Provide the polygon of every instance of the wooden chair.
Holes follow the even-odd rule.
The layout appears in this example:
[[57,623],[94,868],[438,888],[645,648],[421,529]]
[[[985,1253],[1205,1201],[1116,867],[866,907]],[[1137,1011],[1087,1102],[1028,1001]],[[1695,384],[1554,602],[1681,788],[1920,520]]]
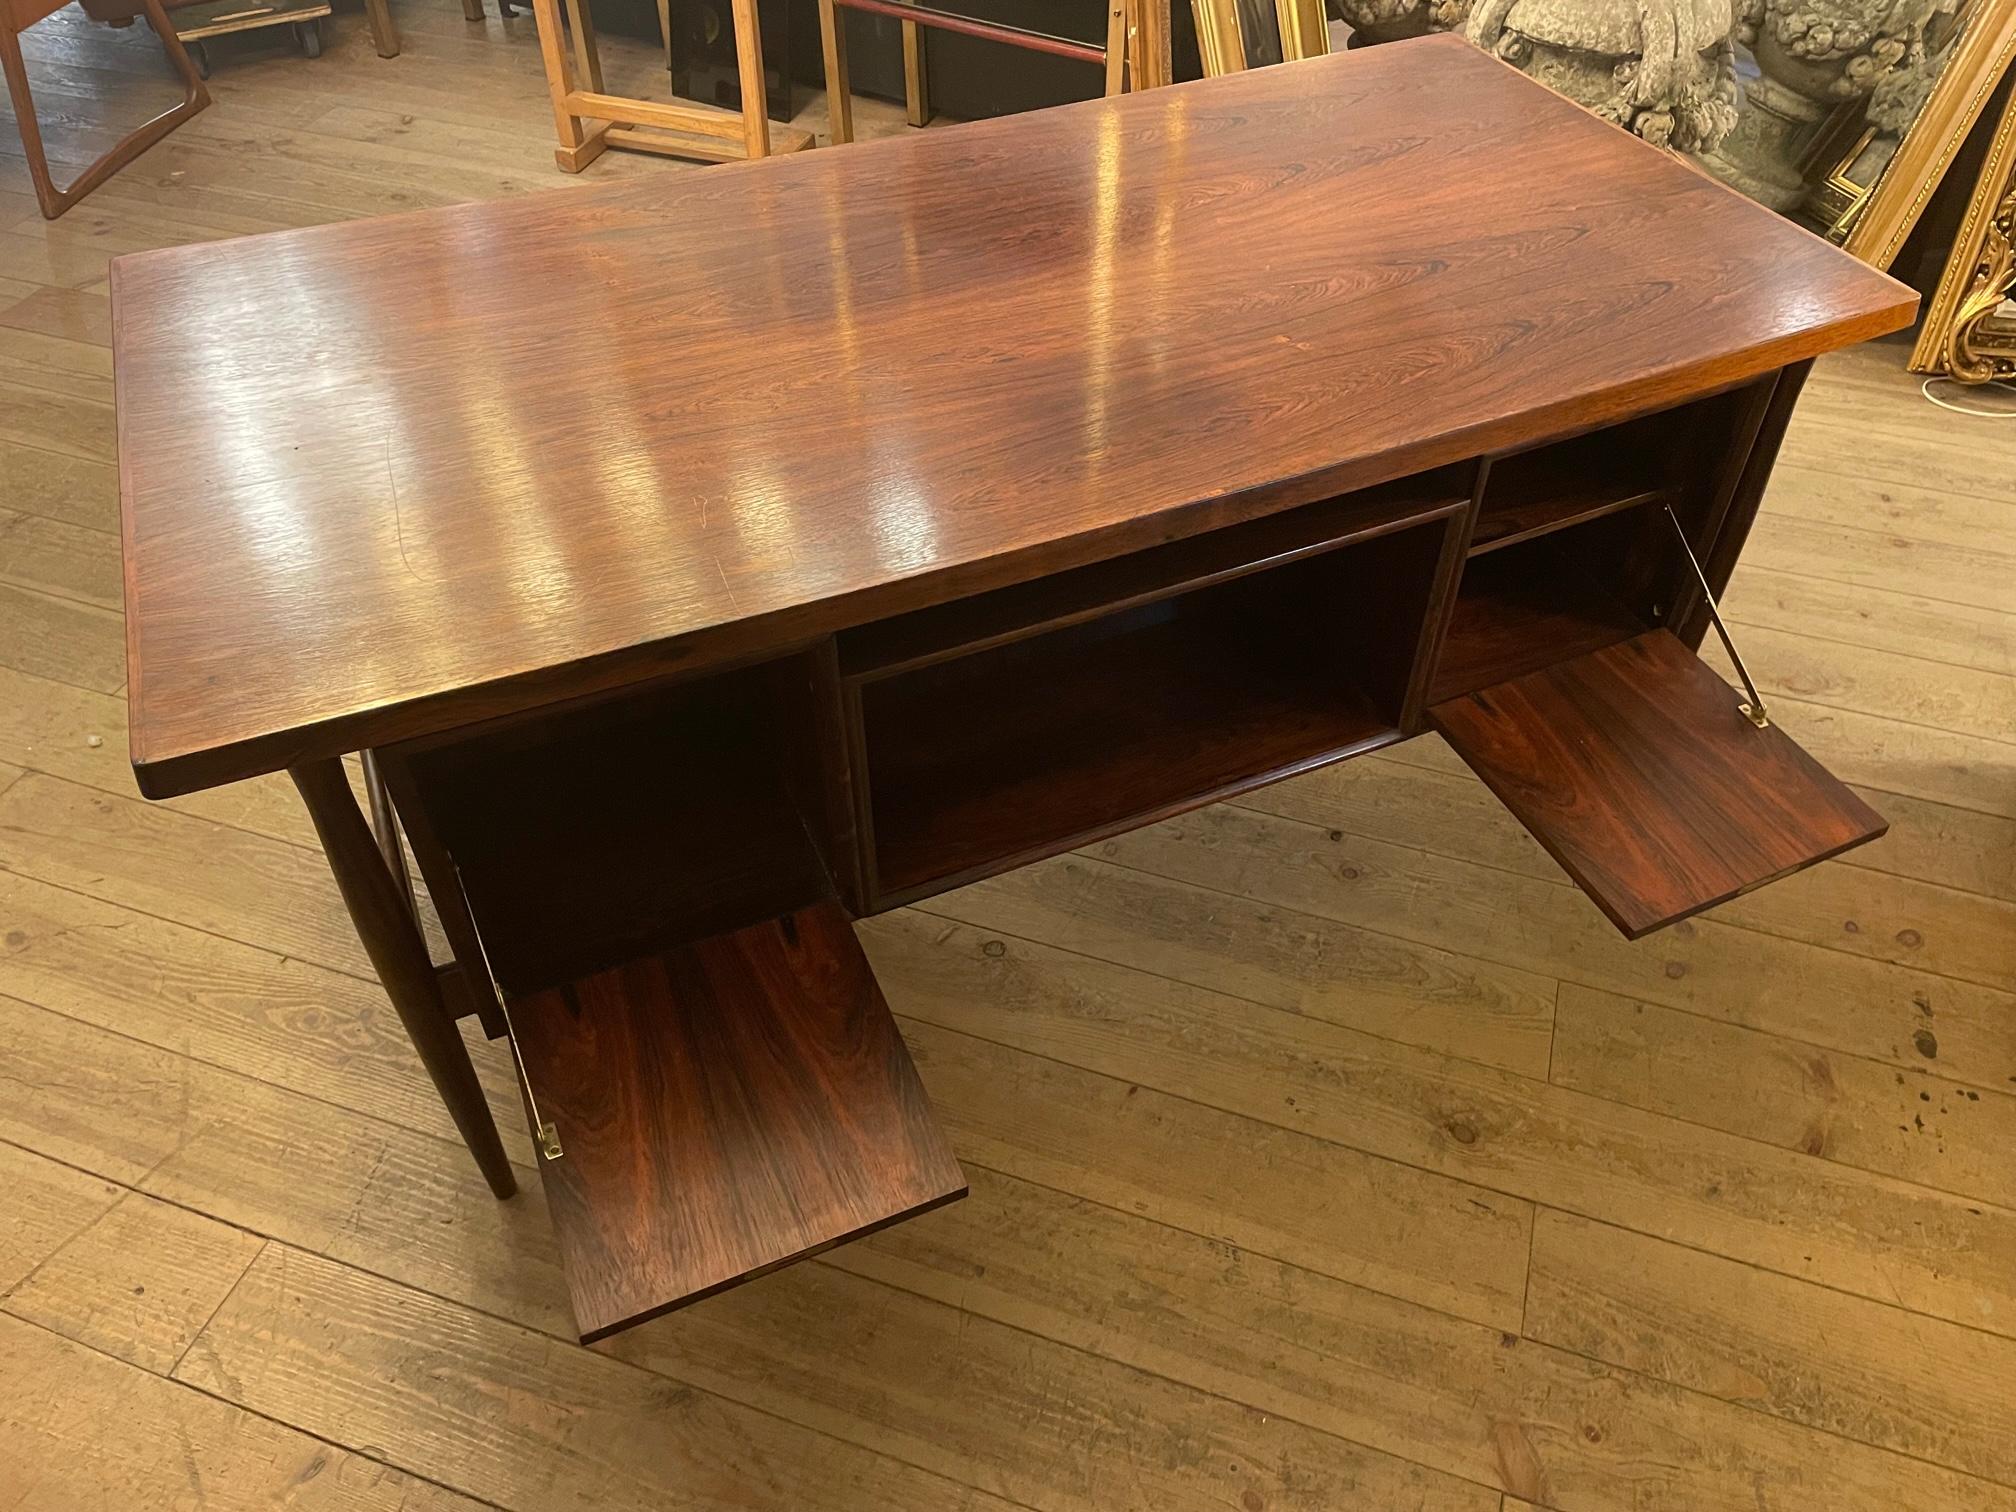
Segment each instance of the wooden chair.
[[830,139],[836,144],[853,141],[845,34],[837,12],[842,8],[889,17],[903,22],[906,105],[911,125],[924,125],[929,113],[919,27],[949,31],[1098,65],[1103,71],[1107,96],[1169,83],[1167,0],[1107,0],[1107,35],[1104,47],[1010,25],[977,19],[902,0],[818,0],[828,97]]
[[171,64],[184,84],[183,102],[134,129],[88,167],[67,187],[57,186],[50,172],[19,38],[24,31],[63,7],[67,0],[0,0],[0,71],[4,71],[30,177],[43,216],[53,220],[147,148],[209,104],[209,96],[192,61],[167,16],[161,0],[140,0],[139,10],[162,43]]

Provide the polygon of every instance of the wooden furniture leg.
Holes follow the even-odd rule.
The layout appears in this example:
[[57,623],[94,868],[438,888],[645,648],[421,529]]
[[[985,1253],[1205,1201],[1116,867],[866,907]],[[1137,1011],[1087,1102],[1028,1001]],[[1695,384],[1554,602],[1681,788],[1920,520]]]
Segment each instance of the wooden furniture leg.
[[606,146],[606,125],[588,126],[582,117],[573,113],[569,103],[574,91],[572,69],[563,40],[559,0],[533,0],[540,46],[555,114],[555,125],[559,143],[555,152],[556,163],[566,172],[578,172],[599,156]]
[[[20,9],[0,0],[0,71],[4,73],[38,206],[46,220],[57,218],[107,178],[210,103],[210,96],[159,0],[143,0],[143,10],[185,89],[181,103],[134,129],[88,167],[67,187],[58,187],[50,173],[18,34],[25,26]],[[28,8],[31,21],[60,6]]]
[[418,918],[414,889],[400,838],[398,822],[392,799],[374,752],[365,751],[361,757],[372,831],[389,870],[393,876],[409,912]]
[[822,43],[829,118],[829,140],[834,145],[852,143],[851,90],[848,74],[844,22],[838,14],[835,0],[817,0]]
[[605,88],[599,54],[599,42],[587,0],[566,0],[566,15],[572,35],[578,75],[587,89],[599,93]]
[[516,1192],[515,1177],[459,1030],[443,1003],[433,965],[413,915],[408,912],[377,844],[356,803],[340,759],[329,758],[291,768],[289,772],[309,812],[348,911],[391,1002],[493,1193],[501,1199]]
[[901,22],[902,49],[905,83],[906,117],[909,125],[920,128],[928,124],[932,114],[929,99],[928,63],[923,34],[914,22]]
[[381,58],[397,57],[401,50],[400,36],[389,9],[389,0],[365,0],[366,15],[375,48]]
[[485,19],[485,12],[483,6],[483,0],[462,0],[462,8],[465,20],[472,21],[481,21]]
[[1127,57],[1130,38],[1129,16],[1130,8],[1129,0],[1108,0],[1109,10],[1107,40],[1105,94],[1110,97],[1124,93],[1127,83]]
[[668,73],[673,63],[673,53],[671,31],[670,0],[658,0],[657,9],[662,41]]
[[742,115],[746,156],[752,159],[768,156],[770,148],[762,47],[755,0],[732,0],[732,12],[736,35],[739,76],[742,95]]

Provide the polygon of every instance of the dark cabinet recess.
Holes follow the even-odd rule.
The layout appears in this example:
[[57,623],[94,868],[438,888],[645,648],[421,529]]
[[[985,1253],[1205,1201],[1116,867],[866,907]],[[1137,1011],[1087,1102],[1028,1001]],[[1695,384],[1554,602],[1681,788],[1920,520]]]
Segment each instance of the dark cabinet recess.
[[[1185,542],[1086,571],[1047,600],[1048,622],[1012,592],[947,615],[843,649],[843,666],[866,668],[851,683],[858,715],[875,904],[886,906],[1400,738],[1437,569],[1462,499],[1445,498],[1394,517],[1387,501],[1339,501],[1296,513],[1333,534],[1293,537],[1278,518],[1226,533],[1233,540]],[[970,651],[948,645],[953,624],[972,636]]]
[[824,859],[794,793],[786,765],[794,717],[779,667],[767,666],[709,678],[410,757],[411,771],[436,833],[455,862],[495,980],[509,993],[549,986],[660,948],[802,907],[832,891]]

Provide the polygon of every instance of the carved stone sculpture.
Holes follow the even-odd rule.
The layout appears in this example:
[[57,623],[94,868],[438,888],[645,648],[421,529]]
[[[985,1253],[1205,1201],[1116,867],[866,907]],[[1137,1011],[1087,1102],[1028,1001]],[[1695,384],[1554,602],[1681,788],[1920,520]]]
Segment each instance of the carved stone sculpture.
[[1695,153],[1713,149],[1736,124],[1731,0],[1479,0],[1468,19],[1465,35],[1549,86],[1658,145]]
[[1836,106],[1869,94],[1883,76],[1916,50],[1925,22],[1936,8],[1937,0],[1745,0],[1737,34],[1753,54],[1761,76],[1746,85],[1736,128],[1703,162],[1719,177],[1761,202],[1783,211],[1796,205],[1807,191],[1797,166],[1816,131]]
[[1341,14],[1352,30],[1352,45],[1387,42],[1434,32],[1460,30],[1464,24],[1471,8],[1471,0],[1337,0]]

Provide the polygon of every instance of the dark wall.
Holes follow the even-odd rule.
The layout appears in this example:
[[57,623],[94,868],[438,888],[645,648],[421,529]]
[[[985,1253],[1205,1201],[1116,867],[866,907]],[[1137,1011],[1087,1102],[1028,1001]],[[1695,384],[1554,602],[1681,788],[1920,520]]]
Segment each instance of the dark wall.
[[[1096,96],[1104,87],[1099,69],[1092,65],[929,29],[924,32],[932,102],[936,112],[964,119],[1009,114]],[[676,93],[733,110],[740,105],[727,0],[672,0]],[[810,0],[773,0],[760,10],[771,116],[786,121],[824,84],[816,5]],[[938,8],[1098,44],[1104,43],[1104,0],[934,0]],[[855,93],[900,101],[904,97],[899,23],[888,18],[842,12],[848,33],[850,72]],[[656,0],[594,0],[595,19],[601,30],[657,41]],[[1187,0],[1176,0],[1170,7],[1175,78],[1194,78],[1200,74],[1192,10]]]

